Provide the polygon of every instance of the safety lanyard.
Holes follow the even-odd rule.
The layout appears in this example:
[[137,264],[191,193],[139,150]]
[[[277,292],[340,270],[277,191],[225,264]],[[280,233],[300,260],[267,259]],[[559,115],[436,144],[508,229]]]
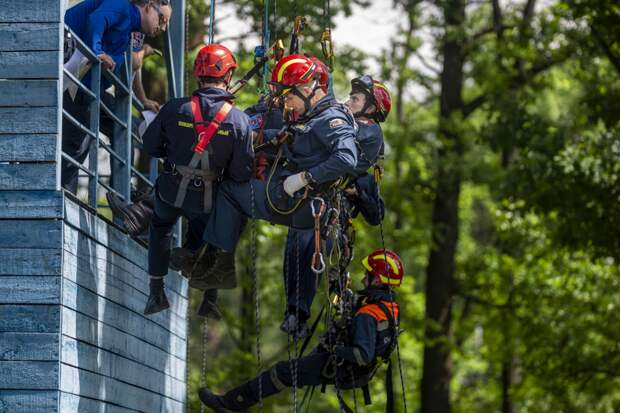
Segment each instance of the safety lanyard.
[[192,96],[191,104],[195,127],[198,134],[198,141],[193,150],[196,154],[202,154],[226,117],[232,108],[232,104],[226,101],[222,106],[211,122],[205,127],[200,104],[200,98],[197,96]]

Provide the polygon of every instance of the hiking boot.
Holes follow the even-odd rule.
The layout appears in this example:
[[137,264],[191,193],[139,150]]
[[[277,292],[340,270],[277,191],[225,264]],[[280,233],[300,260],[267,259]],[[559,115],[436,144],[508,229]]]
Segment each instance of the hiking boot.
[[170,306],[167,298],[165,293],[164,286],[163,277],[159,277],[155,278],[151,278],[150,283],[150,293],[144,311],[144,315],[149,315],[154,314],[169,308]]
[[181,271],[185,277],[189,277],[193,269],[196,262],[197,257],[195,252],[191,250],[186,248],[177,247],[172,249],[170,256],[169,267],[175,271]]
[[296,340],[303,339],[311,335],[311,330],[306,323],[298,320],[295,314],[290,313],[286,315],[284,320],[280,326],[280,330],[294,337]]
[[119,218],[123,221],[123,226],[130,236],[135,237],[143,233],[148,229],[153,213],[153,209],[148,200],[144,199],[136,202],[130,205],[122,201],[120,197],[111,192],[106,192],[106,198],[114,216]]
[[198,263],[190,279],[190,286],[192,283],[194,279],[194,284],[199,285],[205,289],[234,289],[237,285],[234,253],[227,252],[222,250],[208,251],[203,254]]
[[209,289],[204,291],[203,300],[198,310],[197,314],[200,316],[215,320],[220,320],[222,317],[221,313],[217,305],[217,289]]

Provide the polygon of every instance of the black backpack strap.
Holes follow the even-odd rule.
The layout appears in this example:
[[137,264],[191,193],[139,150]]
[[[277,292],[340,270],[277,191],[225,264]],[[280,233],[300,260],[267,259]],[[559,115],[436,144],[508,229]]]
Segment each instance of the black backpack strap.
[[389,327],[391,331],[391,340],[389,349],[387,354],[383,355],[384,359],[389,358],[396,345],[397,335],[397,330],[399,323],[394,318],[392,314],[388,309],[388,308],[383,302],[379,301],[379,302],[375,303],[384,313],[388,319]]
[[364,384],[366,385],[362,386],[362,389],[364,400],[365,405],[369,405],[372,403],[370,394],[368,384]]
[[394,405],[393,384],[393,380],[392,373],[393,375],[392,366],[391,360],[392,359],[388,360],[388,365],[386,371],[385,383],[386,395],[386,413],[394,413]]

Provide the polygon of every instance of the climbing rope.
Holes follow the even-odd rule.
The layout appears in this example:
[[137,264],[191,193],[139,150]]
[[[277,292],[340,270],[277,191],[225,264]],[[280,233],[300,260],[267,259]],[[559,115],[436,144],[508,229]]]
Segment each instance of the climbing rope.
[[213,44],[214,40],[214,34],[215,12],[215,7],[216,5],[215,0],[211,0],[210,7],[209,27],[208,34],[208,42],[209,44]]
[[262,368],[260,330],[260,313],[259,290],[257,271],[257,232],[255,214],[255,196],[253,183],[250,180],[251,196],[251,220],[250,225],[251,229],[250,246],[251,263],[250,268],[252,276],[253,288],[253,300],[255,304],[255,325],[256,343],[257,369],[259,378],[258,382],[259,392],[259,410],[263,412],[262,383],[261,372]]
[[[202,359],[202,366],[200,380],[200,387],[206,387],[207,356],[207,352],[208,332],[207,318],[205,317],[203,324]],[[201,402],[201,413],[205,413],[205,405]]]
[[[394,317],[395,321],[395,334],[397,358],[398,365],[401,384],[401,388],[403,401],[404,413],[407,413],[407,405],[405,387],[404,376],[401,359],[399,342],[400,330],[400,317]],[[384,233],[383,220],[381,219],[379,223],[382,248],[384,252],[384,260],[386,264],[388,263],[386,250],[385,247],[385,237]],[[380,194],[380,189],[379,182],[383,174],[383,170],[380,166],[375,164],[374,175],[378,193]],[[394,300],[391,300],[391,307],[392,315],[394,315]],[[391,297],[393,292],[390,282],[388,286]],[[381,208],[379,198],[377,196],[377,201],[379,209]],[[387,270],[387,264],[383,267]],[[387,273],[386,274],[385,273],[387,279]]]

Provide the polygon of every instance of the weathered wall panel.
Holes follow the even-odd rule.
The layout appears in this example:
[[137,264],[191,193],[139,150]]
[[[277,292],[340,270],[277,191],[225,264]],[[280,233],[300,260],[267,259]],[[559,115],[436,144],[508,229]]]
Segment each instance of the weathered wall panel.
[[0,107],[16,107],[20,106],[31,107],[56,107],[58,100],[58,80],[20,80],[0,80]]
[[0,22],[7,22],[11,23],[18,22],[61,22],[61,2],[57,1],[43,0],[30,0],[26,1],[6,0],[0,0],[0,10],[3,10],[0,14]]
[[0,136],[0,162],[32,162],[37,161],[54,162],[56,158],[57,135],[53,134],[14,134],[10,135],[4,135]]
[[59,50],[59,39],[60,33],[57,23],[0,23],[0,51],[46,51]]

